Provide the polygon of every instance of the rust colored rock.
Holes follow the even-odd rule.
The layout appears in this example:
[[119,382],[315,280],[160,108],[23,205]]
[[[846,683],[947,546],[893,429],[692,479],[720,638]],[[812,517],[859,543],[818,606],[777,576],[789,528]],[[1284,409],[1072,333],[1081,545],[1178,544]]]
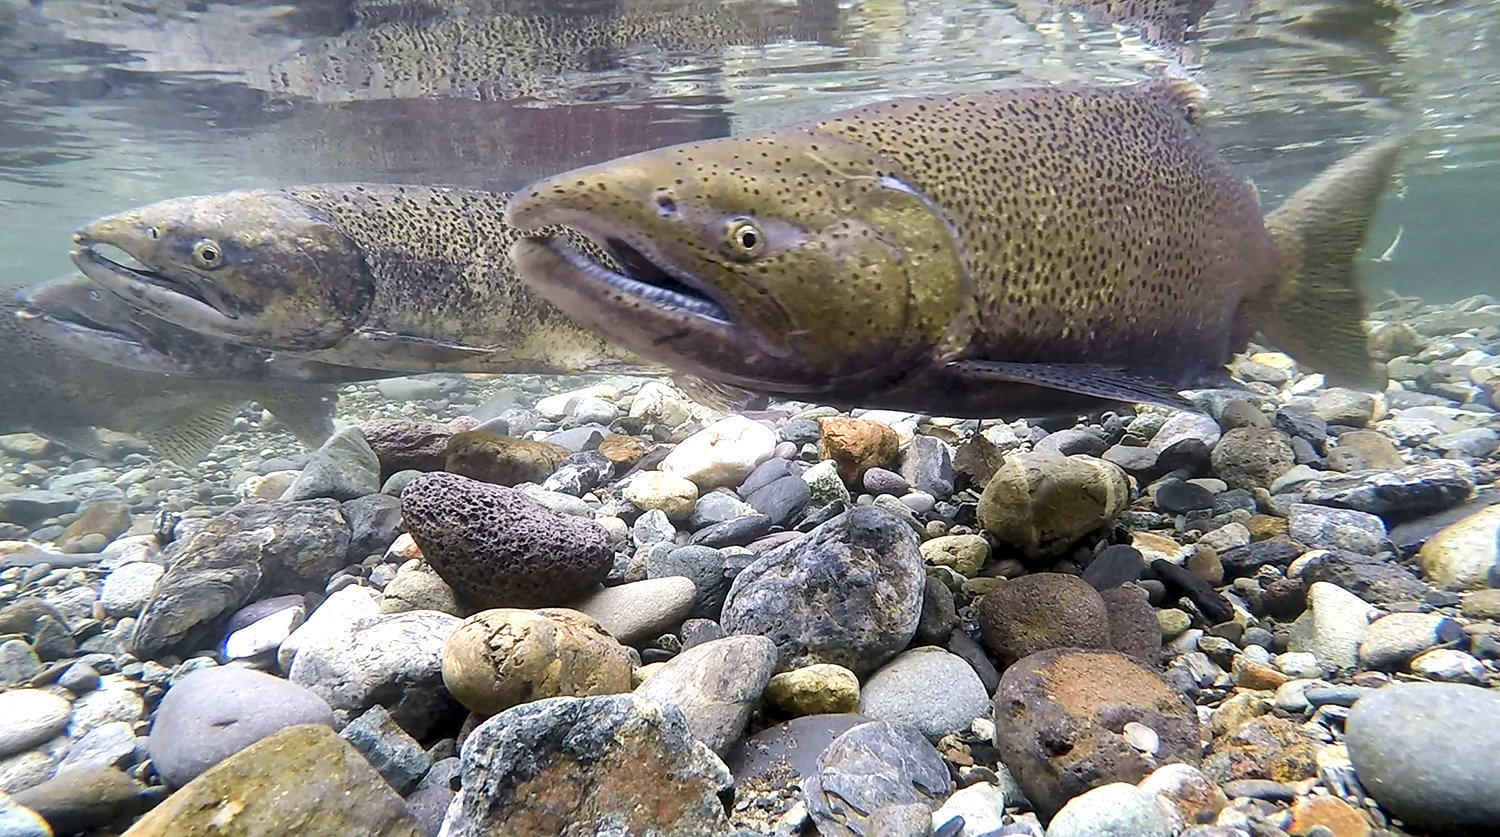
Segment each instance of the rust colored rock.
[[[1073,797],[1097,787],[1116,782],[1137,783],[1161,763],[1180,762],[1197,765],[1200,747],[1199,726],[1195,709],[1158,674],[1118,652],[1103,650],[1055,649],[1031,655],[1006,669],[995,695],[993,719],[995,724],[994,745],[1039,814],[1047,820]],[[1154,758],[1143,754],[1130,744],[1122,728],[1131,721],[1150,727],[1160,741]]]
[[527,482],[540,483],[550,475],[570,452],[567,448],[553,444],[510,437],[478,430],[453,433],[446,444],[443,470],[480,481],[505,486],[512,486]]
[[1298,799],[1292,808],[1293,820],[1288,833],[1296,837],[1310,834],[1313,828],[1321,826],[1332,832],[1333,837],[1368,837],[1372,832],[1371,825],[1360,812],[1341,799],[1331,796],[1306,796]]
[[424,422],[399,419],[376,418],[365,421],[359,428],[380,462],[382,483],[397,471],[414,470],[428,472],[444,470],[448,442],[453,434],[473,429],[479,423],[472,418],[466,416],[453,419],[450,423]]
[[1055,648],[1110,648],[1110,619],[1106,603],[1095,589],[1078,577],[1059,573],[1034,573],[1004,583],[981,599],[978,614],[979,627],[986,647],[1000,659],[1003,665],[1008,665],[1037,652]]
[[1268,779],[1279,782],[1294,783],[1316,775],[1316,753],[1323,745],[1294,722],[1273,716],[1262,716],[1241,724],[1232,731],[1215,738],[1211,753],[1204,759],[1204,772],[1221,783],[1239,779]]
[[631,653],[584,613],[564,608],[529,610],[498,608],[477,613],[464,621],[446,641],[442,666],[444,684],[457,700],[473,712],[489,716],[524,702],[558,696],[582,696],[623,693],[631,690]]
[[634,437],[621,434],[611,434],[604,437],[599,444],[598,451],[608,460],[618,466],[623,465],[633,465],[644,456],[645,450],[643,443]]
[[820,456],[835,461],[840,475],[846,482],[853,483],[861,479],[866,471],[874,467],[883,467],[894,461],[899,445],[899,439],[895,431],[887,425],[876,421],[843,417],[820,418]]
[[277,732],[217,764],[174,793],[125,832],[125,837],[280,837],[291,833],[304,837],[418,837],[422,832],[406,811],[402,800],[359,752],[325,725],[299,725]]

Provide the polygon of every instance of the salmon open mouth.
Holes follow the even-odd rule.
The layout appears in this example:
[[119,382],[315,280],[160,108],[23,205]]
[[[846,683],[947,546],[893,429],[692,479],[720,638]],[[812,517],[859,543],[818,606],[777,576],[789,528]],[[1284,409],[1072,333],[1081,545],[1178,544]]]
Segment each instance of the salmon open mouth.
[[611,256],[619,269],[614,269],[582,252],[561,236],[551,235],[526,240],[544,249],[563,262],[581,278],[604,285],[660,308],[687,313],[728,324],[732,320],[726,309],[693,277],[673,268],[663,260],[616,237],[594,239],[597,244]]
[[107,257],[100,252],[99,246],[82,235],[75,235],[75,247],[69,257],[84,275],[112,290],[116,290],[120,283],[144,285],[159,291],[165,291],[207,307],[219,314],[232,319],[236,316],[227,310],[218,296],[197,283],[177,278],[149,268],[125,251],[119,250],[135,264],[129,264]]

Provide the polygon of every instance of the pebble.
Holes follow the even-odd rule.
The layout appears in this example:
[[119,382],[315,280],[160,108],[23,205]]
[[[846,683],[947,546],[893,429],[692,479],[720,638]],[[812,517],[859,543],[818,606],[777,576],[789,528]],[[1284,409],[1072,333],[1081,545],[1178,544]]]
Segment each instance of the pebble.
[[1414,674],[1434,681],[1452,683],[1482,684],[1489,673],[1484,665],[1472,655],[1458,649],[1434,649],[1418,655],[1409,662],[1409,670]]
[[663,552],[653,551],[646,557],[646,578],[687,577],[693,582],[695,589],[695,602],[689,615],[699,618],[717,618],[721,612],[730,581],[725,575],[725,557],[721,551],[710,547],[689,545],[675,548]]
[[954,837],[980,837],[987,834],[998,833],[1005,824],[1005,808],[1020,801],[1008,799],[1004,787],[988,782],[980,782],[959,789],[947,798],[938,810],[933,812],[931,820],[935,831],[941,829],[947,824],[962,818],[962,829],[952,833]]
[[1189,440],[1198,442],[1207,448],[1212,448],[1219,440],[1222,434],[1218,425],[1210,416],[1200,413],[1183,411],[1175,413],[1164,422],[1151,438],[1149,448],[1159,454],[1180,443]]
[[1361,668],[1379,670],[1398,670],[1414,657],[1430,648],[1446,643],[1454,642],[1463,638],[1462,628],[1457,621],[1437,613],[1393,613],[1369,623],[1359,639],[1358,660]]
[[1324,582],[1315,582],[1308,588],[1308,610],[1293,626],[1289,650],[1311,652],[1322,666],[1330,670],[1352,669],[1357,665],[1359,643],[1367,628],[1374,610],[1370,605],[1352,593],[1338,586]]
[[1114,837],[1119,834],[1134,837],[1175,837],[1177,828],[1156,795],[1121,781],[1094,788],[1070,800],[1052,819],[1047,828],[1047,837]]
[[847,483],[860,483],[865,473],[870,469],[890,465],[896,457],[900,441],[896,432],[888,425],[879,421],[836,416],[819,419],[820,433],[819,452],[820,458],[834,461],[841,475]]
[[905,479],[899,474],[883,468],[875,467],[866,470],[862,478],[862,485],[865,491],[873,495],[889,494],[895,496],[901,496],[909,492],[910,486]]
[[35,689],[16,689],[0,693],[0,718],[6,719],[0,727],[0,757],[8,756],[31,748],[61,733],[67,727],[72,708],[68,700],[46,691]]
[[1500,588],[1500,503],[1483,509],[1446,527],[1427,540],[1417,555],[1425,575],[1435,584],[1447,590],[1459,591]]
[[771,457],[777,442],[776,433],[761,423],[738,415],[731,415],[686,438],[676,446],[659,465],[661,471],[691,480],[703,492],[719,486],[738,486],[755,467]]
[[625,645],[637,645],[675,629],[692,611],[696,597],[696,589],[691,579],[677,576],[639,581],[602,589],[567,605],[593,618],[606,631]]
[[656,471],[646,471],[636,475],[622,488],[621,497],[644,511],[659,510],[674,522],[688,519],[693,513],[699,498],[698,486],[689,480],[673,474]]
[[107,723],[93,729],[74,742],[57,769],[59,773],[73,769],[104,768],[112,767],[126,769],[135,761],[140,744],[131,724],[121,721]]
[[687,522],[688,528],[694,532],[712,525],[722,523],[746,516],[750,513],[749,507],[741,500],[732,494],[721,491],[715,491],[701,496],[695,505],[694,509]]
[[1309,547],[1345,550],[1371,556],[1379,551],[1386,538],[1386,528],[1380,517],[1364,512],[1298,503],[1290,508],[1290,535],[1292,539]]
[[35,786],[14,794],[14,802],[33,810],[49,823],[55,833],[65,834],[87,833],[141,812],[155,801],[154,795],[131,777],[114,768],[80,768],[60,773]]
[[113,675],[103,683],[102,688],[78,697],[73,703],[68,729],[69,737],[76,738],[97,727],[113,721],[121,721],[133,724],[145,717],[145,707],[142,698],[134,691],[127,687],[128,681],[117,675]]
[[748,505],[756,512],[769,518],[773,526],[786,524],[806,507],[811,497],[811,490],[806,482],[799,476],[787,475],[757,489],[745,498]]
[[798,716],[859,712],[861,697],[859,680],[849,669],[831,663],[815,663],[771,676],[764,693],[766,704],[785,715]]
[[872,674],[860,692],[859,712],[881,720],[911,725],[933,741],[951,732],[967,729],[974,718],[986,716],[991,708],[990,697],[978,675],[963,659],[939,648],[929,647],[914,648],[899,654]]
[[230,660],[251,658],[264,653],[275,652],[283,641],[304,621],[304,610],[301,605],[282,609],[228,635],[222,649],[225,657]]
[[1094,557],[1084,569],[1081,575],[1082,579],[1098,590],[1102,591],[1138,580],[1141,576],[1144,565],[1142,552],[1131,545],[1116,544],[1107,547]]
[[1500,819],[1500,797],[1493,790],[1500,786],[1500,761],[1493,757],[1500,748],[1500,726],[1493,722],[1500,714],[1500,695],[1475,686],[1455,684],[1397,684],[1380,689],[1358,701],[1348,714],[1345,742],[1363,788],[1387,810],[1414,826],[1473,833],[1492,828]]
[[738,741],[755,707],[777,667],[777,648],[770,640],[760,636],[727,636],[681,652],[648,679],[634,693],[639,697],[673,704],[681,711],[693,736],[723,756]]
[[1197,768],[1180,763],[1162,765],[1139,782],[1137,787],[1158,797],[1173,806],[1184,823],[1200,822],[1215,815],[1229,804],[1227,796],[1219,785]]
[[419,743],[395,723],[385,708],[377,704],[346,725],[340,732],[340,736],[362,754],[393,789],[404,795],[412,792],[431,766],[431,760]]
[[965,577],[975,577],[988,559],[991,551],[988,542],[980,535],[948,535],[927,540],[920,544],[919,551],[928,565],[945,566]]
[[317,640],[324,635],[341,635],[355,622],[365,617],[378,615],[381,611],[372,588],[353,586],[336,591],[328,596],[303,623],[282,642],[277,651],[277,662],[282,671],[289,671],[297,652],[304,643]]
[[328,497],[338,500],[350,500],[380,492],[381,463],[358,426],[349,426],[336,431],[311,456],[296,479],[283,496],[286,500],[303,500]]
[[719,794],[729,789],[734,778],[706,745],[694,739],[678,709],[630,694],[580,698],[557,697],[522,704],[492,717],[474,729],[462,745],[462,789],[455,799],[443,827],[448,837],[479,837],[483,835],[559,833],[561,826],[580,834],[652,834],[661,837],[686,837],[725,833],[727,824]]
[[160,703],[146,745],[157,772],[170,787],[180,787],[224,759],[281,729],[304,724],[334,725],[334,715],[325,699],[303,687],[259,671],[235,667],[213,667],[192,672],[172,686]]
[[580,696],[620,693],[631,690],[631,653],[588,616],[573,609],[549,608],[536,610],[492,609],[469,616],[447,637],[442,654],[442,680],[447,689],[464,707],[482,715],[492,715],[526,701],[559,696]]

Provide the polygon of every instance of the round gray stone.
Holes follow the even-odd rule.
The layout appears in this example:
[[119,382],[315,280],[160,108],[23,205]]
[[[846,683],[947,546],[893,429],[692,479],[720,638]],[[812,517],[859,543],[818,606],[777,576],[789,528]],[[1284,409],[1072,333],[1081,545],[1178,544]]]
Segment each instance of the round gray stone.
[[870,676],[860,692],[860,710],[863,714],[886,721],[910,724],[933,741],[948,733],[969,728],[974,718],[988,717],[991,706],[990,697],[975,670],[962,658],[936,647],[927,646],[911,649],[898,655]]
[[18,689],[0,694],[0,718],[5,719],[0,725],[0,756],[8,756],[31,748],[59,734],[67,725],[72,708],[68,700],[51,693],[37,689]]

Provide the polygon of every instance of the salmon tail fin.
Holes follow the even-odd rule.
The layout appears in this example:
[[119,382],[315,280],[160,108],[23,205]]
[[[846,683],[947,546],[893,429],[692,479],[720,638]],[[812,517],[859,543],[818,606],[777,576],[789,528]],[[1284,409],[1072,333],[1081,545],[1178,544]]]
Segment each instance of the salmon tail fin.
[[1369,145],[1327,169],[1268,215],[1265,222],[1276,253],[1279,274],[1275,285],[1253,303],[1256,321],[1272,344],[1325,375],[1330,385],[1379,390],[1386,385],[1385,369],[1370,356],[1364,324],[1365,305],[1358,284],[1356,257],[1365,240],[1369,222],[1410,138],[1400,136]]

